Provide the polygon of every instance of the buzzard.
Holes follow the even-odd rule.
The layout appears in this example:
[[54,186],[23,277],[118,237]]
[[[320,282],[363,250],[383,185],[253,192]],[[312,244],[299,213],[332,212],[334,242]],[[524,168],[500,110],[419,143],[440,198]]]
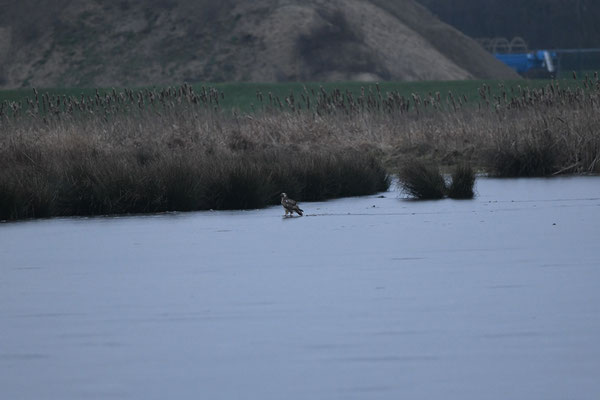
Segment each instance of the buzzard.
[[281,193],[281,203],[285,210],[285,216],[288,216],[288,213],[291,217],[295,211],[297,213],[301,216],[303,215],[303,210],[299,208],[297,203],[296,201],[289,198],[288,198],[286,193]]

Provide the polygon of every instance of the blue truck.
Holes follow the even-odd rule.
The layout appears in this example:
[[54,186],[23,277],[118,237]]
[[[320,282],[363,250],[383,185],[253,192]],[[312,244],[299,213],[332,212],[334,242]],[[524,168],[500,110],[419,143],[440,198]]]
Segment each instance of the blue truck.
[[514,53],[493,53],[496,58],[515,70],[521,75],[528,78],[555,78],[558,71],[558,57],[556,52],[545,50],[536,50],[538,51],[533,51]]

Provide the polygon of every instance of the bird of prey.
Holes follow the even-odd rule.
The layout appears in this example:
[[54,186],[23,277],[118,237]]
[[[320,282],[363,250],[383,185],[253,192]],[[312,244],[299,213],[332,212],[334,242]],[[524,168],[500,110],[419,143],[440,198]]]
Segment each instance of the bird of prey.
[[286,193],[281,193],[281,203],[285,210],[285,215],[287,218],[288,214],[293,217],[293,212],[294,212],[298,213],[301,217],[303,214],[303,210],[299,208],[297,203],[296,201],[289,198],[288,197]]

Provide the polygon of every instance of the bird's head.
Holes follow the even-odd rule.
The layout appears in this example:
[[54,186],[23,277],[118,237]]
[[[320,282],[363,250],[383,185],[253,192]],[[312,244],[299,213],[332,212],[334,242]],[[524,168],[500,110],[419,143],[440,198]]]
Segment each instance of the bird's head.
[[287,198],[287,194],[285,193],[281,193],[281,198],[284,199],[282,198]]

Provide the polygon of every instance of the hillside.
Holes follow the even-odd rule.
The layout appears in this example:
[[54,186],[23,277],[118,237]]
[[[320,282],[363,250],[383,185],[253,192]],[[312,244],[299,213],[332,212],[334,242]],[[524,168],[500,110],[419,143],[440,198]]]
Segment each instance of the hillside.
[[471,39],[437,19],[423,7],[411,0],[257,0],[250,2],[238,0],[211,1],[207,0],[150,0],[144,1],[56,0],[50,3],[37,0],[0,1],[0,87],[113,86],[164,85],[180,82],[221,81],[242,81],[265,82],[289,81],[392,80],[402,81],[467,79],[472,78],[514,78],[515,74],[484,51]]

